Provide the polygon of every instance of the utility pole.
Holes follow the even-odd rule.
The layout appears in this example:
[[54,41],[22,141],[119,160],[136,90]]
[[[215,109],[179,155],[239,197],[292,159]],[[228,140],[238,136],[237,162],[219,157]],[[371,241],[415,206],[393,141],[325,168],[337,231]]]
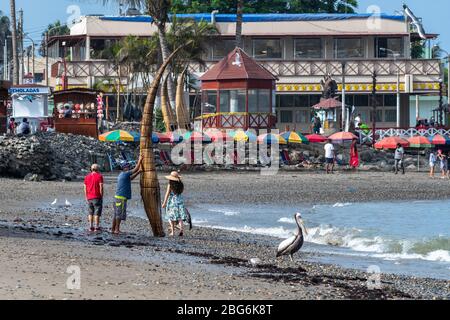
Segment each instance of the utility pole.
[[45,56],[46,60],[45,67],[46,65],[45,71],[46,85],[48,88],[49,84],[49,54],[48,50],[49,34],[47,30],[45,33]]
[[16,11],[15,0],[10,0],[11,21],[12,37],[13,64],[12,68],[13,70],[13,84],[15,85],[19,84],[19,70],[18,49],[17,25],[16,16]]
[[444,79],[442,78],[443,79],[439,79],[439,125],[442,126],[443,126],[443,108],[444,110],[443,103],[443,83]]
[[341,118],[342,131],[345,131],[346,125],[345,127],[346,111],[346,62],[342,62],[342,114],[341,112],[342,120]]
[[8,79],[8,64],[9,66],[8,57],[8,37],[6,36],[3,50],[3,80],[7,81]]
[[20,50],[21,62],[20,67],[19,80],[20,84],[23,84],[24,68],[24,52],[23,33],[23,29],[24,31],[23,24],[23,9],[20,9],[19,12],[19,42]]
[[376,113],[377,103],[376,93],[377,91],[376,87],[377,85],[377,77],[376,72],[374,72],[372,78],[373,78],[372,87],[373,85],[372,92],[372,140],[372,146],[375,147],[376,139],[376,119],[377,111]]

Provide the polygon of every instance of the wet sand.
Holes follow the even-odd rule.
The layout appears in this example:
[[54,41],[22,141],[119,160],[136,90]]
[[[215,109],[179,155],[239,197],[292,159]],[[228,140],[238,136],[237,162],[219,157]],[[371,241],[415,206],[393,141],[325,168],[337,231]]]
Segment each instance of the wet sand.
[[[360,271],[340,268],[336,266],[307,262],[309,254],[299,253],[294,264],[287,259],[276,260],[273,255],[280,240],[269,237],[195,227],[183,237],[156,239],[152,237],[147,222],[138,218],[130,218],[124,226],[125,234],[117,237],[105,232],[93,235],[85,231],[84,203],[75,199],[82,198],[82,182],[25,182],[17,180],[0,179],[0,194],[2,201],[0,212],[0,267],[2,271],[0,278],[0,299],[446,299],[450,298],[450,282],[446,281],[389,275],[382,275],[382,287],[378,290],[367,290],[368,275]],[[415,199],[419,200],[450,199],[450,180],[428,179],[425,174],[410,173],[405,176],[382,173],[336,174],[329,176],[314,173],[284,172],[274,176],[262,176],[257,173],[222,172],[218,173],[183,173],[186,184],[186,200],[191,205],[197,203],[226,204],[231,202],[250,204],[297,204],[376,201]],[[66,271],[69,266],[78,266],[81,271],[81,290],[68,290],[65,283],[70,275]],[[62,204],[67,197],[73,204],[70,208],[61,207],[53,208],[49,205],[56,197]],[[105,201],[105,227],[109,226],[112,213],[111,201]],[[107,176],[106,199],[113,196],[114,176]],[[261,258],[261,264],[255,267],[248,262],[252,258]],[[133,183],[134,197],[138,198],[139,184]],[[161,180],[161,189],[165,190],[166,183]]]

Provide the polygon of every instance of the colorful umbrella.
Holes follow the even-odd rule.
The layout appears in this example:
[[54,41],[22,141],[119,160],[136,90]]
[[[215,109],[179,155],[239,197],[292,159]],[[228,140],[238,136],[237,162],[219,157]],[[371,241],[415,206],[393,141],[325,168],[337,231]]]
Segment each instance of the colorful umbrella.
[[424,148],[432,148],[433,146],[430,141],[426,137],[420,136],[416,136],[411,138],[410,138],[406,141],[408,141],[410,145],[408,146],[411,148],[419,148],[417,149]]
[[174,131],[175,132],[170,132],[166,133],[166,135],[168,138],[170,143],[181,143],[183,140],[183,136],[180,132]]
[[234,140],[234,141],[239,142],[243,142],[241,141],[248,142],[257,142],[257,136],[253,133],[249,131],[238,130],[234,132],[232,136]]
[[334,143],[342,143],[356,139],[359,139],[353,133],[347,132],[340,132],[330,136],[328,139],[329,139]]
[[264,134],[259,136],[258,135],[257,142],[261,144],[268,144],[277,143],[281,145],[282,144],[287,144],[287,142],[284,138],[279,135],[273,134]]
[[213,142],[218,142],[216,141],[222,142],[233,141],[233,137],[229,134],[227,132],[223,132],[218,130],[216,131],[212,131],[208,132],[208,136],[210,137]]
[[136,132],[130,132],[122,130],[117,130],[109,132],[103,134],[99,136],[99,140],[105,142],[138,142],[140,139],[140,134]]
[[211,143],[212,141],[211,137],[205,133],[204,133],[197,131],[191,131],[193,132],[188,132],[182,136],[184,141],[198,142],[207,143]]
[[410,143],[408,141],[398,137],[388,137],[390,138],[386,138],[376,143],[375,146],[376,149],[396,149],[398,144],[402,145],[404,147],[409,147]]
[[281,134],[281,137],[285,139],[288,143],[297,144],[309,144],[309,141],[305,136],[298,132],[293,131],[289,131]]
[[167,134],[163,133],[153,133],[152,135],[152,139],[153,143],[170,143],[171,141],[170,137]]
[[327,138],[321,135],[315,134],[311,134],[313,135],[307,135],[306,138],[307,138],[309,142],[314,143],[322,143],[327,141]]
[[436,145],[450,145],[450,138],[446,136],[443,136],[438,134],[438,135],[433,136],[429,138],[431,144]]

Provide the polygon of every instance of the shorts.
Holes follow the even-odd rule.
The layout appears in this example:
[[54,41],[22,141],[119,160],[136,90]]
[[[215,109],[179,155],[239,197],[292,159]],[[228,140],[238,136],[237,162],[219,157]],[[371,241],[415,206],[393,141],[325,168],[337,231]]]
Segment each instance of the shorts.
[[114,203],[114,218],[115,220],[126,221],[127,217],[127,199],[117,198],[116,196]]
[[102,199],[90,199],[92,200],[88,200],[89,214],[89,215],[101,217],[102,215],[103,203]]
[[334,164],[334,158],[326,158],[326,163],[329,164]]

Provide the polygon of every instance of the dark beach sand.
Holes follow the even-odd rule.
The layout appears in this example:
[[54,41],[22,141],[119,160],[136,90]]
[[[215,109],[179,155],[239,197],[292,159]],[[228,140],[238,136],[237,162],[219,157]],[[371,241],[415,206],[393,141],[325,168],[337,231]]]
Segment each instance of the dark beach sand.
[[[367,290],[368,274],[357,270],[345,269],[336,266],[307,262],[308,254],[300,253],[294,264],[287,259],[275,260],[274,253],[280,239],[248,234],[199,228],[195,228],[184,237],[157,239],[152,237],[146,221],[138,218],[130,218],[124,228],[125,234],[115,238],[106,232],[95,235],[86,233],[83,201],[74,201],[71,208],[51,208],[50,204],[56,197],[60,200],[82,198],[82,182],[46,182],[34,183],[0,178],[0,195],[2,202],[0,209],[0,270],[0,298],[7,299],[314,299],[450,299],[450,282],[382,274],[382,288],[378,290]],[[282,172],[275,176],[262,176],[257,173],[229,172],[183,173],[187,188],[186,199],[191,206],[197,203],[224,204],[234,203],[257,204],[322,204],[339,202],[450,199],[450,180],[428,179],[425,174],[410,173],[405,176],[383,173],[337,174],[330,176],[322,174],[295,172]],[[66,289],[67,268],[73,265],[81,268],[81,290]],[[112,197],[114,188],[114,176],[107,176],[107,196]],[[107,203],[105,210],[105,226],[109,225],[112,212],[111,204]],[[252,257],[261,259],[262,265],[253,266],[248,262]],[[138,183],[133,183],[134,195],[138,197]],[[161,186],[163,191],[166,185],[163,180]]]

